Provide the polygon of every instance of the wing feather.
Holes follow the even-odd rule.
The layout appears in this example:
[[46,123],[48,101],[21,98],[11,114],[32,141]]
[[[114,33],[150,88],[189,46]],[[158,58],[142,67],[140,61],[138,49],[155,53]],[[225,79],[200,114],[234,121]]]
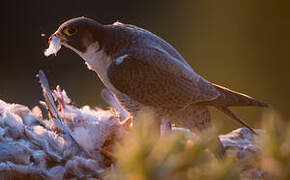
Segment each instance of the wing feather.
[[200,102],[213,100],[219,96],[219,92],[207,81],[197,74],[190,68],[173,57],[157,49],[145,49],[141,50],[137,50],[128,52],[125,57],[124,55],[118,57],[124,57],[122,60],[114,61],[108,66],[107,75],[112,85],[119,91],[125,94],[140,103],[149,106],[157,107],[170,110],[178,110],[195,103]]

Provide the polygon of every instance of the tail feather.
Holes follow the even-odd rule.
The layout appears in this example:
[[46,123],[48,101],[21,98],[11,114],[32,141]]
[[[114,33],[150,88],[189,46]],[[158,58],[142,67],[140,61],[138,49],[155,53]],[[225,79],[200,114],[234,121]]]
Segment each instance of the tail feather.
[[243,125],[255,134],[257,133],[244,121],[235,114],[232,110],[227,107],[217,106],[215,106],[216,108],[223,112],[237,121]]
[[229,89],[215,84],[211,84],[222,94],[217,98],[210,103],[225,107],[232,106],[253,106],[268,107],[268,104],[261,102],[249,96]]
[[230,109],[229,110],[229,106],[251,106],[268,107],[268,104],[266,104],[255,99],[249,96],[229,89],[215,84],[211,84],[220,92],[220,96],[214,100],[213,100],[208,103],[214,106],[218,109],[234,119],[246,127],[255,134],[256,134],[254,130],[244,121],[240,118]]

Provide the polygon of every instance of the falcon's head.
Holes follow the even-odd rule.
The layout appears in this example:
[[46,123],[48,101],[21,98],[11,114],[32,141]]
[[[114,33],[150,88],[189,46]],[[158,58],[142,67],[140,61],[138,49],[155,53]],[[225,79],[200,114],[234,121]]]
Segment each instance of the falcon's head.
[[52,54],[56,54],[60,49],[62,45],[71,49],[75,51],[76,53],[81,54],[86,52],[89,46],[94,45],[96,49],[100,48],[101,41],[103,40],[104,36],[104,30],[103,25],[99,23],[92,19],[84,17],[79,17],[77,18],[71,19],[63,23],[54,34],[51,35],[49,39],[49,48],[45,51],[45,55],[48,56]]

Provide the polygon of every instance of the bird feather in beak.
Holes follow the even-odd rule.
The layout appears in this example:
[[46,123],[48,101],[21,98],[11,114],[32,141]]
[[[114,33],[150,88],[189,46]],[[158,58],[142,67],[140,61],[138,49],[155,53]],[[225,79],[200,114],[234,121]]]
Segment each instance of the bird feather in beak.
[[56,55],[56,53],[60,50],[61,46],[61,42],[60,38],[56,37],[58,36],[53,35],[49,40],[49,48],[46,49],[44,53],[45,56],[48,56],[52,54]]

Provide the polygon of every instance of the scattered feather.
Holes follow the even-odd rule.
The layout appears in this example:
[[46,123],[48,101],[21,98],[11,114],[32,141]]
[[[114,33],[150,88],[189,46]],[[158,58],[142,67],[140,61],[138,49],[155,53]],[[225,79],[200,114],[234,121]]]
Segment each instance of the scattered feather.
[[[32,177],[43,179],[64,179],[64,177],[91,178],[95,178],[104,171],[105,165],[108,158],[100,152],[100,149],[109,145],[104,142],[112,142],[117,133],[125,131],[120,122],[111,111],[107,111],[99,109],[93,109],[88,106],[80,108],[70,105],[71,101],[64,90],[59,87],[54,91],[53,98],[47,81],[43,72],[40,76],[45,100],[44,104],[48,109],[50,114],[49,119],[43,119],[42,112],[39,107],[35,107],[31,110],[25,106],[17,104],[10,104],[0,100],[0,179],[15,178],[28,179]],[[54,98],[58,102],[58,107],[55,105]]]
[[57,53],[61,48],[61,42],[60,38],[59,38],[54,35],[53,35],[50,40],[49,44],[49,48],[45,50],[44,55],[47,56],[48,56],[52,54],[56,55]]

